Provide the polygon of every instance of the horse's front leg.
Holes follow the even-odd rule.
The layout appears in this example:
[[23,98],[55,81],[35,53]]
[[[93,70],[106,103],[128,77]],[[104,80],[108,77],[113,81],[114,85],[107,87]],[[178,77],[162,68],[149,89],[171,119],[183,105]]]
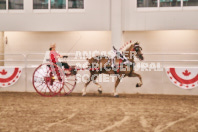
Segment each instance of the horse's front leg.
[[119,97],[118,92],[117,94],[116,89],[118,85],[120,82],[120,78],[117,77],[117,79],[115,83],[114,92],[114,97]]
[[136,84],[136,87],[141,87],[143,84],[141,75],[134,72],[133,71],[131,77],[138,77],[140,81],[140,82]]

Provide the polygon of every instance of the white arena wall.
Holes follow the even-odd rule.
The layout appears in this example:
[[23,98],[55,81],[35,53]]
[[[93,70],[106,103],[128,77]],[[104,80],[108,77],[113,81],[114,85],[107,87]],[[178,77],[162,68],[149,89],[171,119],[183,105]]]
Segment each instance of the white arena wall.
[[[4,51],[5,54],[15,53],[27,55],[31,53],[44,53],[48,49],[51,42],[57,42],[57,50],[61,53],[67,53],[71,49],[73,49],[69,52],[81,51],[85,50],[86,51],[90,50],[93,51],[97,50],[100,51],[109,51],[111,48],[111,32],[107,31],[84,31],[62,32],[13,32],[9,31],[4,33],[8,40],[8,44],[5,44]],[[182,62],[182,60],[196,60],[198,59],[198,55],[182,55],[179,53],[198,53],[198,36],[198,30],[164,30],[162,31],[129,31],[123,33],[123,41],[126,42],[130,40],[135,41],[139,41],[143,49],[145,60],[144,62],[152,63],[160,63],[161,67],[162,68],[166,66],[179,66],[196,67],[198,66],[198,62]],[[141,74],[143,79],[143,86],[139,88],[134,87],[139,80],[136,78],[124,78],[117,88],[119,93],[127,93],[132,94],[136,93],[145,94],[155,94],[190,95],[198,95],[198,88],[187,90],[182,89],[177,87],[170,82],[163,68],[163,71],[142,71],[140,70],[136,72]],[[31,82],[33,72],[35,68],[38,64],[42,63],[42,61],[34,62],[29,61],[37,59],[42,60],[44,57],[44,55],[29,55],[28,60],[26,66],[23,71],[22,75],[18,82],[14,85],[10,87],[4,88],[0,88],[0,91],[6,91],[35,92]],[[112,82],[105,82],[101,83],[104,93],[113,93],[114,83]],[[87,87],[87,92],[93,93],[97,92],[97,86],[92,83]],[[5,66],[11,65],[15,66],[16,65],[25,66],[24,62],[5,62]],[[83,87],[84,87],[84,83],[78,83],[74,91],[74,92],[80,93]],[[20,57],[15,55],[14,59],[18,60],[22,60],[23,57]],[[4,58],[8,60],[13,58],[7,54]],[[167,53],[164,55],[148,55],[151,54],[155,54],[156,53]],[[80,71],[81,76],[89,71]],[[181,55],[166,55],[166,54],[177,53]],[[181,61],[170,62],[170,60],[181,60]]]
[[70,10],[66,11],[56,10],[37,10],[33,10],[32,0],[24,0],[24,10],[6,11],[8,12],[0,11],[0,31],[89,31],[87,30],[97,31],[110,30],[110,1],[108,0],[85,0],[85,9],[81,10]]
[[197,7],[184,7],[150,8],[137,8],[136,5],[137,5],[136,0],[85,0],[85,9],[78,11],[67,11],[63,12],[54,10],[40,11],[36,11],[32,9],[32,1],[25,0],[24,3],[24,10],[20,11],[9,11],[5,12],[0,10],[0,16],[1,20],[0,25],[0,31],[89,31],[107,31],[112,30],[119,35],[121,30],[124,31],[135,31],[158,30],[194,30],[198,29],[198,16]]
[[56,43],[57,45],[57,51],[65,53],[70,52],[80,51],[89,50],[97,50],[101,51],[105,50],[110,50],[111,48],[111,32],[107,31],[79,31],[59,32],[14,32],[8,31],[3,34],[7,37],[8,43],[9,44],[5,44],[5,53],[21,53],[25,54],[30,53],[37,53],[39,52],[44,53],[44,52],[49,50],[49,47],[51,43]]
[[136,0],[122,0],[122,29],[125,31],[138,31],[157,30],[197,30],[198,28],[198,24],[197,26],[198,20],[198,11],[197,13],[198,8],[197,6],[193,7],[172,7],[152,8],[136,8],[137,2]]

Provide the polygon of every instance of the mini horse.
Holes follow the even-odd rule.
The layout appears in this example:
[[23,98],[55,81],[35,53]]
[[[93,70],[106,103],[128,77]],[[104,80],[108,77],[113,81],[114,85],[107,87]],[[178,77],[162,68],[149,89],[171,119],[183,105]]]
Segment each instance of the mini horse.
[[[102,91],[102,89],[101,85],[96,82],[96,80],[100,73],[101,74],[116,74],[117,76],[114,89],[114,95],[115,97],[119,97],[118,92],[117,94],[116,89],[118,85],[120,82],[120,80],[126,76],[131,77],[138,77],[140,81],[140,82],[136,84],[136,87],[141,87],[143,83],[142,82],[142,76],[134,72],[134,68],[133,64],[135,64],[134,61],[134,56],[136,56],[139,60],[143,60],[144,58],[142,52],[142,48],[140,47],[138,42],[137,42],[133,44],[132,44],[125,50],[122,52],[129,53],[124,55],[126,56],[124,57],[128,58],[128,62],[131,62],[126,64],[120,61],[122,60],[117,56],[115,59],[115,63],[117,64],[118,62],[118,65],[116,65],[116,68],[112,67],[111,64],[112,62],[108,61],[111,60],[106,56],[98,56],[88,59],[90,71],[90,76],[88,80],[85,84],[85,86],[83,90],[81,91],[83,92],[82,95],[85,96],[86,94],[86,89],[89,84],[91,81],[99,87],[98,90],[98,91],[101,95]],[[132,53],[132,54],[128,54],[130,53]],[[126,70],[123,70],[124,69]]]

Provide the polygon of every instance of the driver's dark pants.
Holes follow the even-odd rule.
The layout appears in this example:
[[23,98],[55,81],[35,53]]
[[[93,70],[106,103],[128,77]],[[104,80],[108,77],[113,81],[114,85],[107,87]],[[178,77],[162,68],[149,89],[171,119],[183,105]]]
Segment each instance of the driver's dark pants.
[[69,65],[65,62],[56,62],[57,65],[62,68],[62,65],[65,69],[69,69]]

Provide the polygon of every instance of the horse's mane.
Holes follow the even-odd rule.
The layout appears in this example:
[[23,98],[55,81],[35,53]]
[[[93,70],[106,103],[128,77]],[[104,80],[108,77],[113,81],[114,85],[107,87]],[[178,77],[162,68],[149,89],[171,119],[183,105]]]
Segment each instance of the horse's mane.
[[127,42],[121,46],[119,50],[121,51],[125,51],[126,50],[133,44],[139,44],[139,42],[132,43],[131,39],[129,42]]
[[131,45],[132,41],[128,42],[127,42],[122,45],[119,50],[122,51],[124,51]]

